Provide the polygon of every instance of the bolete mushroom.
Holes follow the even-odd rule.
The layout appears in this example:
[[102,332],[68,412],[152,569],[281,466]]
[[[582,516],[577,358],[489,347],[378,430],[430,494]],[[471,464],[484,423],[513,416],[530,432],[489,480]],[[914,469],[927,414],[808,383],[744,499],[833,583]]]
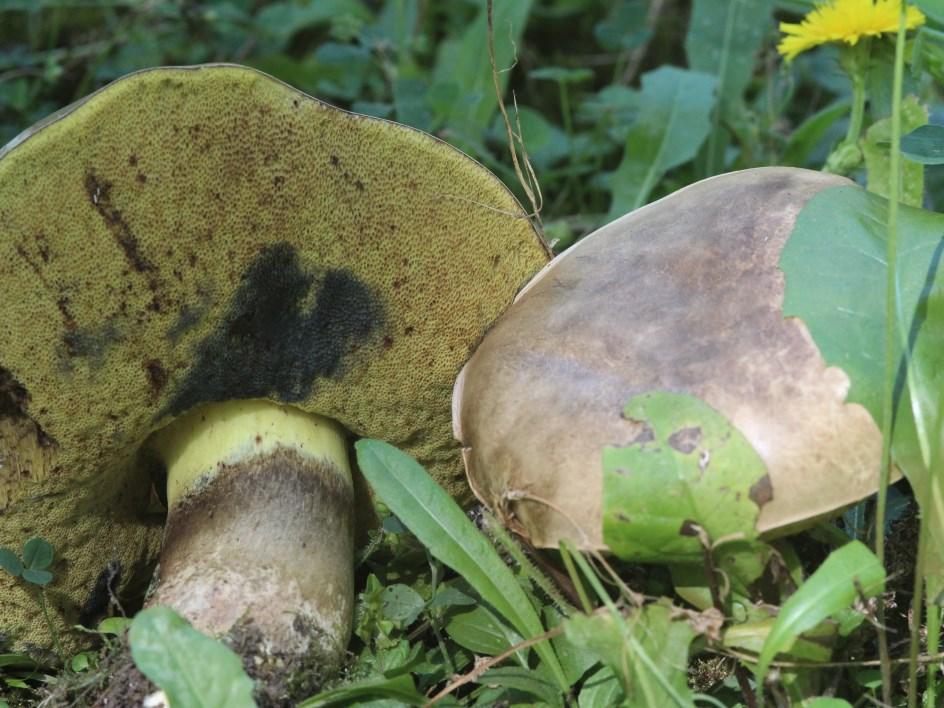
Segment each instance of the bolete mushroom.
[[[334,109],[252,69],[219,65],[148,70],[121,79],[27,131],[0,152],[0,385],[8,404],[1,414],[46,440],[51,451],[31,479],[8,480],[10,465],[0,468],[0,489],[9,488],[0,517],[0,546],[18,547],[30,535],[50,539],[60,557],[49,593],[57,624],[91,623],[133,584],[145,584],[160,544],[161,518],[154,519],[150,476],[156,458],[168,467],[168,514],[156,601],[172,604],[200,628],[219,634],[245,629],[265,653],[336,660],[349,638],[352,597],[351,483],[347,435],[382,437],[420,459],[451,492],[461,497],[465,486],[458,447],[450,433],[450,393],[455,376],[482,334],[520,288],[548,260],[548,250],[509,191],[487,170],[439,140],[407,127]],[[34,598],[19,584],[0,573],[0,633],[18,650],[49,643]]]
[[601,510],[603,447],[630,445],[642,431],[622,414],[630,398],[662,390],[699,398],[740,431],[765,464],[769,483],[760,486],[756,530],[771,537],[804,526],[876,490],[882,441],[877,424],[863,405],[846,401],[850,378],[839,368],[828,366],[801,318],[783,316],[784,275],[779,266],[781,252],[805,203],[820,191],[852,182],[832,175],[790,168],[760,168],[711,178],[688,187],[606,225],[557,258],[533,279],[478,347],[457,380],[454,395],[454,433],[463,445],[469,483],[480,499],[538,547],[554,547],[564,538],[586,547],[605,549]]

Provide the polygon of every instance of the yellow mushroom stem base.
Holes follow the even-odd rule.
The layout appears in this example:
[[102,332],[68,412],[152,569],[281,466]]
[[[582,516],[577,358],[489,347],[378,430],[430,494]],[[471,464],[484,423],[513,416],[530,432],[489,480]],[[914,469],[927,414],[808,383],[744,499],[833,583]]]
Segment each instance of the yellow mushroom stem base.
[[205,633],[250,641],[255,660],[308,657],[324,663],[327,672],[342,658],[350,636],[353,595],[353,495],[347,448],[342,429],[332,421],[264,401],[240,401],[205,405],[191,411],[154,436],[153,446],[168,468],[168,512],[157,589],[149,604],[171,606]]

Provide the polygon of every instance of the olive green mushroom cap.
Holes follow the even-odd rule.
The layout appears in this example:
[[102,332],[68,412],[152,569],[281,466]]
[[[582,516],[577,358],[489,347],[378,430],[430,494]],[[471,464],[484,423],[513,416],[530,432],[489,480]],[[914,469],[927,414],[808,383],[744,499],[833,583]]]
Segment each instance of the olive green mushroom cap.
[[[159,543],[162,517],[155,513],[150,480],[137,452],[148,435],[199,402],[266,398],[335,419],[355,435],[383,438],[415,455],[456,496],[466,490],[458,447],[450,433],[450,394],[455,376],[482,334],[524,283],[548,261],[548,251],[511,193],[487,170],[443,142],[405,126],[339,111],[252,69],[222,65],[148,70],[123,78],[25,133],[0,154],[0,370],[22,393],[18,414],[33,421],[55,450],[54,462],[12,483],[0,467],[0,546],[18,547],[31,535],[47,537],[57,550],[56,580],[49,588],[51,605],[65,623],[93,622],[108,608],[109,596],[145,582]],[[35,600],[19,583],[0,573],[0,633],[20,646],[50,643]]]
[[629,399],[653,391],[668,391],[698,397],[727,418],[744,435],[766,465],[773,497],[762,495],[757,530],[772,536],[800,526],[873,493],[877,484],[882,434],[864,406],[846,402],[850,379],[841,369],[828,367],[801,319],[783,317],[784,276],[777,264],[804,202],[826,188],[851,184],[845,178],[793,168],[762,168],[724,175],[697,183],[605,226],[555,260],[529,284],[480,345],[458,379],[454,396],[454,434],[462,441],[470,484],[478,496],[537,546],[553,547],[564,537],[588,547],[604,548],[601,508],[603,447],[629,445],[640,432],[638,424],[622,415]]

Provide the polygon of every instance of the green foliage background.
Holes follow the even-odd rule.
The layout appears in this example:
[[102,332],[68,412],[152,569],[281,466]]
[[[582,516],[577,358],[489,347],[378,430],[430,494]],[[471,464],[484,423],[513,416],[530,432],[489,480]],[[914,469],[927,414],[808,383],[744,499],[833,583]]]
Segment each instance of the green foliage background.
[[[777,20],[794,20],[813,5],[805,0],[497,0],[495,10],[495,50],[512,118],[518,121],[545,198],[542,215],[549,236],[560,249],[610,218],[711,174],[758,165],[785,164],[818,168],[845,130],[849,83],[838,67],[836,47],[827,46],[801,56],[788,66],[776,54]],[[153,65],[234,62],[251,65],[337,106],[410,124],[457,145],[496,172],[525,199],[511,167],[505,130],[499,119],[486,49],[484,0],[283,0],[275,3],[262,0],[3,0],[0,4],[0,144],[32,123],[124,74]],[[935,42],[922,42],[917,53],[926,72],[912,76],[907,89],[930,105],[931,123],[944,121],[941,91],[932,84],[944,69],[944,51]],[[890,63],[879,63],[869,76],[872,120],[887,116],[891,76]],[[929,167],[928,206],[944,201],[940,167]]]

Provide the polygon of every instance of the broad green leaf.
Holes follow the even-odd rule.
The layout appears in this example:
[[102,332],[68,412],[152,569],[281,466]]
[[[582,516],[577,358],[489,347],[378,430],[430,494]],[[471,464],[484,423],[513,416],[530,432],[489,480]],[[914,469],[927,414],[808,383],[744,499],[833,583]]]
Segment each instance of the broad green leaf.
[[[446,625],[445,631],[457,644],[479,655],[496,656],[522,641],[521,636],[498,619],[485,606],[479,606],[471,610],[455,614]],[[516,653],[518,660],[523,666],[527,666],[527,649]]]
[[46,569],[51,565],[54,556],[53,549],[50,543],[44,539],[37,537],[29,539],[24,545],[23,552],[23,565],[27,568],[38,571]]
[[382,610],[384,618],[395,622],[401,627],[405,628],[413,623],[425,606],[423,598],[409,586],[402,584],[396,584],[385,587],[381,594]]
[[563,703],[560,692],[553,683],[545,680],[535,671],[526,667],[509,666],[490,669],[475,682],[484,685],[496,685],[520,691],[536,697],[541,701],[540,705],[553,706],[562,706]]
[[944,0],[915,0],[915,4],[925,14],[939,24],[944,24]]
[[760,681],[777,654],[790,651],[798,636],[814,627],[828,617],[839,612],[850,605],[861,596],[868,598],[876,596],[883,591],[886,572],[870,549],[859,541],[854,541],[830,553],[823,563],[796,592],[782,606],[776,620],[761,649],[755,671]]
[[689,67],[693,70],[716,76],[717,82],[717,102],[707,147],[707,175],[715,174],[723,170],[726,139],[721,123],[735,121],[740,110],[744,94],[754,73],[755,58],[772,25],[772,0],[694,0],[685,46]]
[[[476,528],[455,502],[435,482],[415,460],[388,444],[377,440],[362,439],[355,444],[358,466],[377,495],[435,557],[458,573],[526,639],[543,633],[544,629],[534,607],[511,571],[488,541]],[[570,687],[549,642],[541,642],[533,648],[557,679],[559,689],[566,691]]]
[[901,152],[910,160],[925,165],[939,165],[944,164],[944,125],[923,125],[916,128],[901,138]]
[[[889,188],[890,172],[890,157],[891,119],[887,118],[876,122],[867,130],[865,138],[860,142],[867,169],[868,191],[887,197]],[[924,167],[911,161],[900,164],[901,178],[901,202],[918,208],[922,205],[924,188]],[[913,130],[927,123],[928,117],[927,111],[915,96],[909,96],[902,102],[901,109],[902,131]]]
[[686,621],[671,619],[671,608],[660,604],[651,604],[626,618],[610,613],[589,615],[577,614],[567,618],[564,630],[571,641],[594,652],[600,661],[611,668],[621,681],[630,706],[692,706],[692,698],[687,679],[689,647],[696,634]]
[[[801,317],[828,364],[842,369],[851,379],[847,401],[863,404],[880,426],[884,380],[884,298],[876,294],[885,292],[886,200],[851,186],[822,191],[805,205],[779,260],[786,279],[784,315]],[[941,259],[944,252],[944,215],[903,206],[899,213],[898,293],[897,297],[899,337],[897,398],[892,450],[896,464],[908,478],[932,535],[927,558],[927,576],[944,588],[944,558],[937,550],[944,541],[944,481],[931,457],[942,447],[939,434],[944,404],[944,297],[941,280]],[[901,348],[905,341],[910,349],[910,371],[906,371]]]
[[395,705],[421,706],[427,703],[428,699],[416,690],[412,678],[408,675],[399,675],[392,678],[376,678],[357,681],[338,688],[320,693],[299,703],[297,708],[323,708],[330,706],[367,705],[385,699],[396,701]]
[[761,505],[770,498],[769,480],[763,462],[744,436],[719,413],[701,400],[688,395],[665,392],[651,392],[633,398],[625,405],[623,417],[642,424],[644,432],[631,444],[619,447],[605,447],[603,453],[603,522],[604,540],[614,554],[627,561],[685,562],[703,558],[701,541],[688,531],[692,523],[701,526],[712,542],[725,538],[749,541],[757,537],[755,524]]
[[[478,99],[471,108],[461,104],[455,106],[451,113],[442,117],[445,124],[473,134],[479,133],[488,125],[497,106],[490,61],[487,49],[487,25],[485,7],[485,0],[477,0],[481,10],[459,39],[447,39],[440,44],[433,76],[433,83],[456,83],[461,96],[473,95]],[[516,60],[516,48],[520,46],[520,41],[531,10],[532,0],[516,0],[512,2],[496,2],[493,11],[495,56],[501,87],[506,85],[510,72],[504,70],[512,67]]]
[[578,695],[578,708],[611,708],[622,703],[624,693],[621,683],[613,670],[608,666],[603,666],[588,678],[584,683]]
[[241,662],[235,653],[223,644],[200,633],[171,609],[164,607],[154,607],[142,611],[135,616],[129,634],[132,658],[139,669],[166,694],[171,705],[192,708],[248,708],[256,705],[252,697],[253,683],[244,672]]
[[13,550],[6,548],[0,548],[0,568],[2,568],[7,572],[15,577],[19,577],[22,573],[23,569],[22,563],[17,555]]
[[622,160],[611,180],[612,199],[609,218],[615,218],[644,205],[658,182],[667,171],[693,159],[709,132],[716,80],[712,75],[664,66],[643,75],[637,119],[629,131]]
[[852,708],[851,704],[842,699],[827,697],[817,697],[805,701],[802,703],[801,708]]

